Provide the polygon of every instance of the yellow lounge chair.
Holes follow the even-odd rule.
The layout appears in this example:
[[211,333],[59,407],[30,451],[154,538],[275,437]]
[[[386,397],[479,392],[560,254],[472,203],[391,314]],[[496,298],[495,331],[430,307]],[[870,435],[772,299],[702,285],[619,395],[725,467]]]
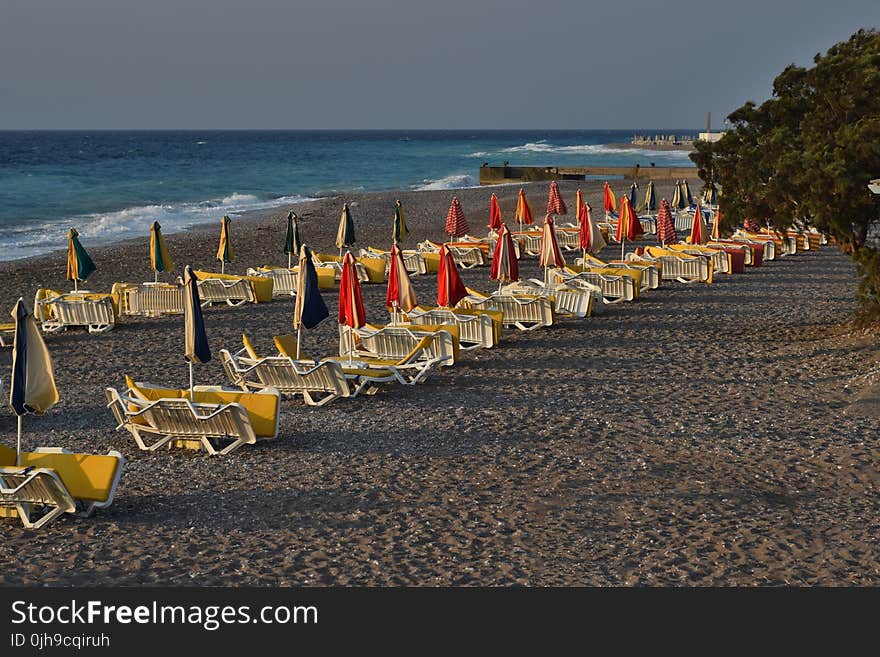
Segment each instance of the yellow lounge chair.
[[75,454],[59,448],[44,448],[21,454],[21,465],[16,466],[16,451],[0,444],[0,517],[18,516],[26,529],[38,529],[64,513],[77,513],[81,516],[91,515],[95,509],[111,506],[120,479],[125,460],[119,452],[111,451],[106,455]]
[[539,328],[552,325],[554,321],[554,300],[544,296],[534,295],[518,295],[500,294],[486,295],[470,288],[466,288],[469,295],[460,301],[459,305],[463,308],[501,310],[504,326],[513,326],[523,331],[530,331]]

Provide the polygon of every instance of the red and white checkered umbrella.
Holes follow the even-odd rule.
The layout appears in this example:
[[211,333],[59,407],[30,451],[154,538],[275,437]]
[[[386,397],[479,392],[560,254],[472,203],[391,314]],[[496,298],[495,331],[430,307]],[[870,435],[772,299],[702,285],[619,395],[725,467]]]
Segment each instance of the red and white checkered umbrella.
[[567,209],[565,204],[561,197],[557,183],[554,181],[550,183],[547,210],[547,214],[556,215],[562,215],[567,214]]
[[657,237],[659,242],[662,246],[676,243],[678,240],[671,214],[671,209],[669,201],[663,197],[661,204],[656,223],[657,229]]
[[445,224],[445,233],[452,238],[463,236],[469,232],[469,228],[459,201],[455,196],[451,203],[447,216]]

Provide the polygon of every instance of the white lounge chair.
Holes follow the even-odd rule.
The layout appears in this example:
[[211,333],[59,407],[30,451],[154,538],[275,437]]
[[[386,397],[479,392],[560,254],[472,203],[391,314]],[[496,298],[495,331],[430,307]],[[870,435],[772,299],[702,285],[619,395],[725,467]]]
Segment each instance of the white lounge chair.
[[111,450],[107,455],[75,454],[60,448],[43,448],[21,454],[21,465],[16,465],[16,452],[4,446],[0,446],[0,509],[6,517],[13,510],[26,529],[38,529],[64,513],[75,513],[83,517],[91,515],[95,509],[106,508],[112,504],[126,459],[119,452]]
[[[405,268],[408,273],[415,275],[427,274],[427,265],[423,255],[420,251],[414,250],[401,250]],[[386,277],[390,270],[390,264],[391,260],[390,251],[384,251],[370,247],[359,251],[358,257],[371,258],[380,258],[386,261]]]
[[[407,357],[421,345],[422,357],[426,360],[436,360],[441,367],[454,365],[456,356],[455,339],[450,331],[440,330],[420,331],[417,326],[385,326],[377,329],[367,326],[356,330],[340,324],[339,356],[347,356],[350,345],[354,345],[354,356],[397,361]],[[425,341],[424,337],[430,337],[430,341]]]
[[98,334],[114,329],[116,318],[112,300],[108,295],[100,298],[90,298],[82,293],[72,293],[42,298],[39,290],[35,304],[35,316],[40,320],[42,331],[49,333],[54,333],[71,327],[84,326],[88,328],[89,333]]
[[555,313],[584,319],[592,314],[594,296],[591,290],[551,282],[549,286],[537,278],[508,284],[502,288],[502,293],[514,295],[521,294],[542,296],[553,299]]
[[285,395],[301,395],[307,405],[322,406],[338,398],[353,396],[342,368],[337,362],[326,361],[322,362],[298,361],[282,356],[277,356],[254,359],[249,356],[245,347],[234,354],[225,349],[220,350],[220,360],[231,382],[245,391],[252,390],[276,389]]
[[573,287],[584,287],[591,290],[598,288],[601,293],[600,300],[605,304],[613,304],[632,301],[636,298],[636,291],[634,279],[627,275],[605,274],[588,271],[575,273],[565,270],[558,274],[566,285]]
[[106,389],[107,404],[118,422],[117,429],[124,428],[131,433],[140,449],[147,451],[154,451],[165,446],[173,446],[174,442],[186,443],[191,441],[198,442],[209,455],[228,454],[244,444],[254,444],[257,439],[245,408],[239,403],[219,404],[192,403],[189,399],[163,398],[153,401],[147,401],[128,392],[122,393],[111,387]]
[[255,303],[255,297],[250,283],[244,279],[205,278],[207,279],[197,281],[200,300],[203,307],[225,303],[230,306],[238,306],[248,303]]
[[131,315],[153,317],[165,315],[183,314],[184,298],[183,286],[178,284],[156,283],[130,284],[118,283],[113,285],[113,291],[119,295],[122,314]]
[[407,315],[411,324],[439,325],[448,324],[458,327],[460,348],[467,350],[478,348],[490,348],[495,346],[494,326],[491,317],[485,314],[467,314],[457,313],[452,309],[434,308],[424,310],[418,308],[411,310]]
[[552,325],[554,321],[554,314],[553,305],[548,297],[533,295],[519,295],[497,294],[487,295],[468,289],[469,295],[459,302],[460,307],[478,309],[482,308],[499,310],[503,312],[503,326],[513,326],[523,331],[529,331]]
[[258,269],[250,268],[246,272],[248,276],[253,276],[269,278],[273,279],[273,297],[290,296],[294,296],[296,293],[298,277],[298,272],[292,269],[282,268],[262,268]]

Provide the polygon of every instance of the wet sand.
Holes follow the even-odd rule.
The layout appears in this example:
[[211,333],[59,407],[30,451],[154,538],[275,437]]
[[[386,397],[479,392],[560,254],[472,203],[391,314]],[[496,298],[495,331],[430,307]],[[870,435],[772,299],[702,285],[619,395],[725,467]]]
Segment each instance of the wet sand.
[[[118,448],[128,459],[114,505],[85,520],[67,515],[38,532],[25,532],[15,520],[2,520],[0,583],[36,585],[871,585],[880,583],[878,471],[878,345],[876,337],[851,330],[847,322],[855,309],[853,265],[830,246],[703,285],[665,284],[634,303],[603,307],[587,320],[564,319],[552,328],[526,333],[506,329],[499,349],[471,351],[418,387],[387,387],[374,396],[337,401],[319,409],[284,400],[279,438],[219,458],[187,452],[141,453],[104,406],[104,387],[122,387],[125,372],[141,380],[184,386],[182,318],[125,319],[101,337],[76,330],[48,337],[62,401],[43,417],[26,419],[25,446],[55,445],[92,453]],[[458,194],[474,234],[484,233],[491,190],[499,194],[506,220],[511,221],[517,187],[350,196],[360,245],[388,246],[394,197],[402,199],[412,234],[408,244],[427,238],[440,239],[449,200]],[[275,334],[289,332],[293,301],[279,299],[270,304],[205,310],[211,349],[238,348],[245,329],[268,354]],[[234,221],[235,273],[262,263],[283,264],[284,211],[255,213]],[[36,286],[66,289],[63,251],[43,258],[0,264],[3,285],[0,307],[9,308],[20,293],[31,303]],[[93,249],[82,236],[99,269],[87,287],[107,291],[113,281],[149,281],[147,239]],[[342,198],[302,205],[302,237],[317,250],[331,251]],[[218,226],[167,236],[175,263],[213,268]],[[313,355],[332,355],[337,333],[331,318],[304,337],[304,350]],[[384,321],[384,284],[363,287],[368,320]],[[226,383],[217,359],[196,369],[197,383]],[[487,267],[462,273],[468,286],[491,289]],[[412,278],[422,299],[431,302],[437,281],[431,275]],[[546,204],[546,184],[525,186],[537,215]],[[14,444],[15,418],[7,409],[0,414],[0,431]],[[580,184],[594,208],[602,207],[599,183]],[[561,183],[564,199],[573,206],[576,183]],[[524,260],[523,277],[538,275],[536,260]],[[337,293],[324,293],[332,314]],[[9,349],[0,355],[8,377]]]

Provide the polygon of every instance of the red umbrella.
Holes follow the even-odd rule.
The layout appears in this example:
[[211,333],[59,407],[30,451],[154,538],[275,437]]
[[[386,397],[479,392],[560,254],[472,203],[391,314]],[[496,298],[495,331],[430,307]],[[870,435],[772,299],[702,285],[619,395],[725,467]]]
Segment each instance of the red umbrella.
[[452,255],[444,244],[440,250],[440,260],[438,272],[438,291],[437,295],[438,305],[444,307],[454,307],[460,300],[468,295],[467,291],[460,277]]
[[463,236],[469,232],[469,228],[459,201],[456,196],[454,197],[448,212],[445,225],[445,232],[451,238]]
[[517,205],[515,217],[520,224],[520,230],[522,230],[522,224],[529,225],[533,224],[533,218],[531,206],[525,196],[523,189],[520,189],[518,195]]
[[500,231],[502,224],[502,220],[501,211],[498,202],[497,196],[493,193],[491,196],[490,205],[490,217],[489,228],[495,231]]
[[661,201],[660,209],[657,218],[657,237],[662,247],[663,246],[676,243],[678,240],[671,214],[670,202],[664,198]]
[[694,219],[692,225],[690,237],[690,244],[701,245],[708,242],[708,231],[699,204],[697,204],[695,210]]
[[561,268],[565,267],[565,261],[560,252],[556,238],[553,220],[551,215],[547,214],[543,221],[543,228],[539,261],[540,266],[546,268],[554,267]]
[[557,183],[554,181],[550,183],[547,210],[547,214],[551,214],[558,215],[567,214],[567,209],[564,202],[561,197]]
[[579,228],[580,246],[584,254],[584,260],[588,252],[597,252],[606,246],[606,242],[601,232],[598,227],[593,221],[591,215],[592,208],[588,203],[584,203],[582,207],[578,218],[579,222]]
[[338,323],[346,325],[355,329],[360,328],[366,323],[365,315],[359,281],[358,281],[354,257],[347,251],[342,263],[342,271],[339,292],[339,304]]
[[617,202],[616,197],[607,182],[604,182],[603,199],[604,210],[606,215],[613,213],[617,211]]
[[405,312],[412,310],[417,304],[416,295],[404,263],[402,254],[397,245],[393,244],[391,248],[391,258],[386,297],[386,307],[390,309],[396,314],[396,309],[399,308]]
[[512,236],[507,226],[502,224],[500,234],[495,246],[490,273],[490,279],[499,281],[499,286],[519,279],[518,261],[516,257]]

